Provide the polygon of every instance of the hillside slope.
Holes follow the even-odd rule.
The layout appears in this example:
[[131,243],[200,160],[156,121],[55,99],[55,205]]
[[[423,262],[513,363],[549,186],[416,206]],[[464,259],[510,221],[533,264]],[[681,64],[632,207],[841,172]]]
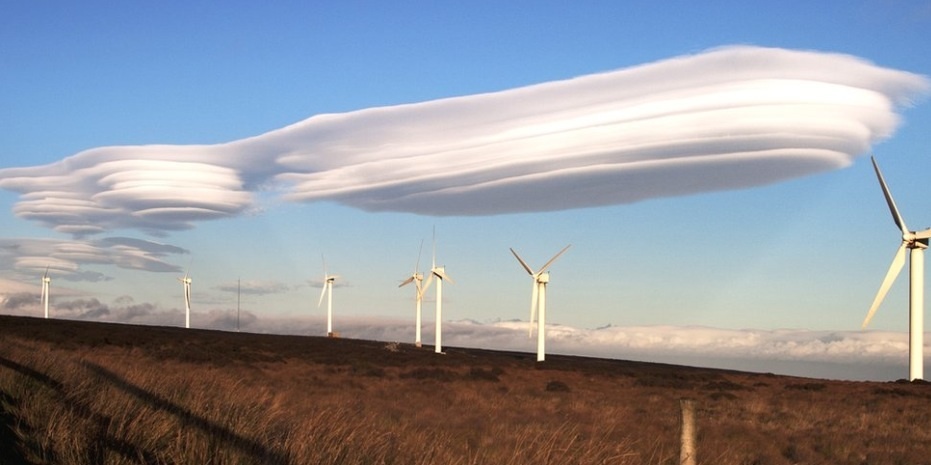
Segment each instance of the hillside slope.
[[694,398],[698,406],[698,463],[731,464],[831,463],[836,464],[928,463],[931,450],[931,388],[924,384],[828,381],[583,357],[551,356],[544,363],[535,363],[533,354],[449,348],[444,356],[406,344],[312,337],[264,335],[0,316],[0,464],[164,463],[507,464],[655,464],[678,463],[678,399]]

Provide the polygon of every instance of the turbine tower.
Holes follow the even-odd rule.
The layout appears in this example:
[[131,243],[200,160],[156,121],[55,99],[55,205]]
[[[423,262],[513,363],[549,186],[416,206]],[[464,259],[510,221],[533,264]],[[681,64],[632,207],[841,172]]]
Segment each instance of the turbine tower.
[[321,306],[325,295],[326,296],[328,305],[327,310],[327,337],[335,337],[335,333],[333,332],[332,319],[332,290],[334,281],[340,276],[334,275],[328,275],[325,259],[322,255],[323,261],[324,275],[322,291],[318,303],[318,308]]
[[545,312],[546,286],[549,281],[549,273],[547,270],[555,261],[559,257],[567,250],[571,247],[571,243],[556,254],[537,271],[535,271],[520,257],[516,251],[512,248],[510,250],[524,268],[531,276],[533,280],[532,286],[531,310],[528,337],[532,337],[535,314],[538,314],[538,320],[537,361],[541,362],[545,360]]
[[415,334],[415,346],[419,348],[422,346],[421,330],[422,322],[422,302],[425,289],[423,285],[423,273],[419,273],[419,263],[422,252],[423,240],[420,246],[420,250],[418,254],[418,258],[412,275],[398,285],[402,287],[413,282],[415,285],[416,296],[415,294],[416,303]]
[[437,281],[436,288],[436,309],[435,332],[435,353],[442,354],[442,288],[443,282],[448,280],[451,284],[455,282],[445,273],[445,267],[436,265],[436,249],[435,230],[434,228],[433,241],[433,256],[431,272],[427,279],[424,289],[424,291],[428,288],[434,277]]
[[49,267],[47,266],[45,273],[42,279],[41,301],[44,306],[44,316],[47,320],[49,317],[49,296],[50,284],[51,280],[48,273]]
[[185,306],[186,315],[185,322],[185,327],[190,329],[190,318],[191,296],[191,292],[192,278],[188,276],[187,270],[183,278],[176,278],[181,282],[183,286]]
[[892,263],[878,291],[862,326],[865,329],[903,267],[905,262],[905,250],[909,249],[910,262],[909,281],[910,285],[909,314],[909,380],[923,379],[923,320],[924,306],[923,302],[924,272],[924,251],[928,246],[928,241],[931,236],[931,228],[916,232],[908,229],[902,217],[884,180],[875,158],[871,157],[872,163],[895,223],[902,233],[902,242],[895,255]]

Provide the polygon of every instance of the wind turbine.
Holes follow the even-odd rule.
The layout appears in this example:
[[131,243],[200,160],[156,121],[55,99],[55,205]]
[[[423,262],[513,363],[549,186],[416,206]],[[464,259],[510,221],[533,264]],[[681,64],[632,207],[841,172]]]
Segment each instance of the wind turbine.
[[545,308],[546,286],[549,281],[549,273],[547,270],[555,261],[559,257],[571,247],[571,243],[556,254],[537,271],[535,271],[520,257],[516,251],[512,248],[510,250],[524,268],[531,276],[533,280],[532,289],[531,310],[528,337],[532,337],[534,320],[538,309],[538,323],[537,362],[545,361]]
[[902,242],[885,277],[862,326],[866,327],[881,303],[903,267],[905,262],[905,250],[910,249],[910,262],[909,281],[910,285],[909,318],[909,380],[923,379],[923,316],[924,310],[923,297],[924,275],[924,251],[928,246],[931,235],[931,228],[916,232],[909,230],[898,210],[874,157],[871,157],[872,163],[895,223],[902,232]]
[[328,304],[327,313],[327,337],[335,337],[332,325],[332,290],[334,281],[340,276],[334,275],[328,275],[325,259],[322,255],[323,262],[324,274],[323,286],[319,301],[318,302],[318,308],[320,307],[326,295]]
[[45,273],[42,279],[41,301],[44,306],[44,315],[47,320],[49,317],[49,296],[50,284],[51,280],[48,273],[50,268],[47,266]]
[[439,354],[443,353],[442,350],[442,288],[443,282],[448,280],[451,284],[455,282],[445,273],[445,267],[436,265],[436,250],[435,229],[434,227],[433,242],[433,257],[431,271],[425,284],[424,291],[428,288],[433,279],[436,278],[437,283],[436,288],[436,310],[435,333],[435,352]]
[[420,247],[416,264],[412,275],[398,285],[402,287],[413,282],[415,284],[416,296],[416,313],[415,346],[419,348],[422,346],[421,332],[422,320],[422,302],[425,289],[423,285],[423,273],[419,273],[419,263],[422,252],[423,241],[422,240]]
[[188,276],[187,270],[183,278],[177,278],[183,285],[185,305],[186,314],[185,325],[186,328],[190,328],[190,318],[191,296],[191,290],[192,278]]

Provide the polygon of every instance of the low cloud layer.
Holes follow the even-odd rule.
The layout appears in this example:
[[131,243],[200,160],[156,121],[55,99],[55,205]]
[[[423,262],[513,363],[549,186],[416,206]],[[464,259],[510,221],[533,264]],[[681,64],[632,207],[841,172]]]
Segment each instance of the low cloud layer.
[[[547,328],[547,351],[551,354],[577,355],[786,374],[821,378],[889,380],[904,377],[907,373],[908,337],[906,333],[882,331],[814,331],[798,329],[764,330],[738,330],[691,326],[613,326],[591,329],[552,325]],[[461,321],[443,323],[443,344],[448,347],[468,347],[533,353],[536,348],[536,338],[527,338],[527,322],[513,321],[490,323]],[[413,322],[364,319],[355,319],[338,321],[338,329],[344,337],[373,340],[411,342],[414,334]],[[326,321],[302,320],[259,319],[249,327],[250,331],[290,334],[325,335]],[[423,329],[424,343],[429,344],[433,339],[433,322],[427,322]]]
[[[555,325],[547,325],[547,353],[552,354],[577,355],[776,373],[823,378],[889,380],[903,377],[907,374],[908,336],[905,332],[875,331],[816,331],[797,329],[765,330],[746,329],[742,330],[689,326],[610,326],[592,329]],[[184,312],[177,308],[164,308],[123,296],[108,304],[94,298],[54,299],[52,312],[54,318],[152,325],[184,326]],[[216,307],[205,311],[193,311],[192,316],[193,327],[229,331],[239,329],[255,333],[320,336],[326,335],[326,320],[322,317],[289,318],[262,316],[233,308]],[[536,338],[527,338],[527,321],[504,321],[485,323],[465,320],[444,322],[443,335],[446,348],[465,347],[533,353],[536,348]],[[390,342],[413,342],[414,321],[372,318],[344,317],[334,322],[342,337]],[[0,295],[0,313],[37,317],[42,315],[38,292],[14,292]],[[423,327],[424,342],[429,345],[434,338],[432,321],[426,321]]]
[[0,187],[22,194],[15,215],[79,237],[128,227],[156,234],[193,227],[196,221],[234,216],[258,209],[256,192],[269,190],[295,202],[331,201],[369,211],[392,211],[434,215],[481,215],[566,209],[633,202],[645,199],[756,186],[846,166],[877,142],[892,135],[899,122],[897,111],[928,91],[929,81],[923,76],[882,68],[848,55],[743,46],[725,48],[615,71],[498,92],[319,116],[258,136],[218,145],[106,147],[91,149],[46,166],[0,169]]

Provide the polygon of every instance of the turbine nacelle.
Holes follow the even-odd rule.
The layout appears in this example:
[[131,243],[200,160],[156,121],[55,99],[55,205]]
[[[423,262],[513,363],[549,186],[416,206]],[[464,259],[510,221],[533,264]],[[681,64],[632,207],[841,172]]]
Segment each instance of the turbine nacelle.
[[423,273],[413,273],[411,276],[401,282],[398,287],[402,287],[416,281],[416,282],[420,283],[419,282],[423,281]]

